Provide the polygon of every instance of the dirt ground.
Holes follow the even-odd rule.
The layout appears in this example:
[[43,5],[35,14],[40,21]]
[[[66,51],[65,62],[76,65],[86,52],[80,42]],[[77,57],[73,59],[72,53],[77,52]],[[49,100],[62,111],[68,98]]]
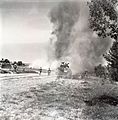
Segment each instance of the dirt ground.
[[44,75],[40,76],[37,74],[21,74],[17,75],[1,75],[0,78],[1,89],[0,94],[1,92],[0,103],[0,120],[117,120],[118,118],[118,106],[111,106],[106,104],[102,104],[93,106],[87,106],[84,101],[94,95],[92,91],[93,87],[92,87],[95,83],[97,81],[87,80],[75,80],[63,79],[57,80],[55,76],[46,76]]

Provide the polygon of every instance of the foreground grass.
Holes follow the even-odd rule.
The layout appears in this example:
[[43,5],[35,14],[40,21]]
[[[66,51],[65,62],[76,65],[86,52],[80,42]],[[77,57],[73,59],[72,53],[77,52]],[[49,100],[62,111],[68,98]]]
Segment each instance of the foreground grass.
[[108,89],[112,87],[111,85],[103,86],[102,86],[97,82],[97,86],[95,86],[96,82],[96,81],[92,81],[91,79],[87,81],[81,80],[82,81],[74,80],[61,80],[53,81],[49,83],[43,84],[38,85],[38,87],[32,87],[27,91],[22,92],[15,94],[4,94],[1,101],[0,110],[0,120],[117,120],[118,118],[118,108],[117,106],[113,106],[103,103],[100,102],[95,104],[94,106],[90,106],[86,105],[84,101],[86,100],[90,100],[95,97],[99,96],[103,94],[112,94],[117,96],[117,87],[114,88],[113,92],[109,91],[108,93]]
[[65,83],[62,79],[62,81],[55,81],[44,85],[40,85],[36,88],[34,87],[29,89],[31,90],[23,92],[17,94],[9,95],[4,95],[2,99],[2,104],[0,109],[1,115],[0,119],[3,120],[41,120],[55,120],[60,119],[64,120],[73,119],[77,119],[81,111],[82,105],[82,97],[78,95],[76,86],[69,84]]

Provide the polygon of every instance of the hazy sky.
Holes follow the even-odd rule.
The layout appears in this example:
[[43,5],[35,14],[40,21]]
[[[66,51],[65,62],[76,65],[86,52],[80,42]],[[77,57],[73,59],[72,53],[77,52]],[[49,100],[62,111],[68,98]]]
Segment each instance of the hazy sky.
[[18,43],[40,42],[44,42],[49,40],[51,29],[51,25],[48,16],[48,14],[52,6],[53,7],[55,3],[55,2],[52,1],[52,2],[48,0],[49,1],[43,0],[34,0],[31,2],[32,0],[4,0],[4,2],[1,2],[1,7],[0,5],[1,11],[1,16],[2,34],[2,43]]
[[[24,42],[26,44],[33,43],[37,43],[39,46],[44,46],[44,48],[42,47],[42,51],[44,51],[46,45],[44,44],[47,44],[51,35],[51,32],[52,26],[50,22],[49,17],[48,15],[50,10],[57,4],[57,1],[53,0],[0,0],[0,51],[1,55],[0,57],[4,57],[10,59],[20,60],[24,60],[29,62],[41,56],[41,49],[39,52],[37,49],[37,45],[35,44],[36,45],[33,44],[33,50],[31,44],[25,48],[24,46],[22,50],[22,46]],[[25,56],[26,54],[31,55],[29,56]],[[59,3],[60,0],[58,0]],[[18,47],[13,47],[16,46]],[[35,48],[36,46],[36,50]]]
[[[50,22],[49,17],[48,15],[50,10],[57,4],[61,1],[66,1],[64,0],[0,0],[0,58],[7,58],[13,60],[21,60],[31,62],[36,59],[42,58],[44,53],[46,55],[47,50],[46,47],[51,36],[52,25]],[[31,43],[35,43],[33,45],[29,44]],[[39,46],[39,50],[38,48]]]

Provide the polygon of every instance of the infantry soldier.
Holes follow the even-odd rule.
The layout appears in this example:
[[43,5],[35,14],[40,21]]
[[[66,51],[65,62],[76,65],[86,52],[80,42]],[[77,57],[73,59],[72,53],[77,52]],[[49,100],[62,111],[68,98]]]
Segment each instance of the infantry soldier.
[[40,76],[42,72],[42,67],[40,67],[39,72]]
[[50,67],[48,70],[48,75],[50,75],[51,71]]
[[17,65],[16,62],[13,66],[15,72],[17,72]]

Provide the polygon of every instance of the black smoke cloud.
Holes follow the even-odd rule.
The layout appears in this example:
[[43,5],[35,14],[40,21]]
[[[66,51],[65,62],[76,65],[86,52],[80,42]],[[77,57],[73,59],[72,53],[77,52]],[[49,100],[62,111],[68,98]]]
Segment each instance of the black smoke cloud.
[[70,37],[72,30],[73,27],[77,21],[79,16],[79,10],[78,3],[76,2],[61,2],[59,5],[52,9],[51,13],[50,14],[51,18],[51,22],[54,24],[54,28],[55,28],[53,32],[53,34],[55,34],[57,38],[57,41],[55,43],[55,56],[58,60],[59,59],[64,56],[67,56],[68,51],[71,39],[70,41]]
[[71,64],[72,71],[76,73],[81,72],[85,70],[88,70],[93,69],[94,66],[104,62],[102,55],[109,49],[111,44],[111,40],[108,38],[104,39],[102,38],[98,38],[98,36],[90,29],[89,28],[89,21],[88,23],[89,15],[89,10],[87,6],[85,1],[80,1],[82,0],[75,2],[70,1],[62,2],[60,3],[51,10],[50,15],[51,22],[53,23],[54,27],[52,34],[56,36],[56,39],[54,43],[54,51],[55,57],[58,61],[63,60],[68,60]]

